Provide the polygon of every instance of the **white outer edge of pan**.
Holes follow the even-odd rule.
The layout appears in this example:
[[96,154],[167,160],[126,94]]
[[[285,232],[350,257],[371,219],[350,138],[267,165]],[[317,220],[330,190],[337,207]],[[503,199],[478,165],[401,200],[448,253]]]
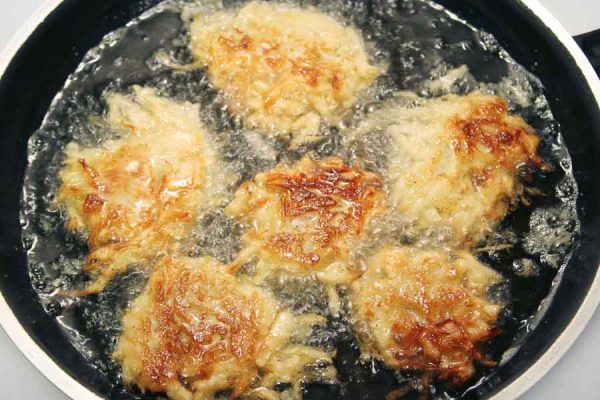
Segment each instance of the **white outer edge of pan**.
[[[517,398],[539,381],[558,361],[572,345],[588,323],[600,301],[600,273],[596,273],[595,279],[579,309],[567,327],[545,353],[523,374],[493,397],[492,400],[512,400]],[[0,324],[14,343],[33,365],[51,382],[72,399],[83,400],[103,400],[69,375],[41,349],[23,328],[0,292]],[[548,10],[537,0],[519,0],[542,20],[548,28],[552,31],[574,59],[592,91],[600,110],[600,81],[587,58],[568,32]],[[0,54],[0,78],[17,52],[35,30],[57,6],[61,4],[63,0],[46,0],[28,19],[12,38]]]

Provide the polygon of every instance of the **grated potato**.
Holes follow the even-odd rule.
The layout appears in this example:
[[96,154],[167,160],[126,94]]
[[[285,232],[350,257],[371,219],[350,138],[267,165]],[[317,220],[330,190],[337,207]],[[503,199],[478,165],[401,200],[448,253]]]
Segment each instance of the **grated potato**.
[[[173,400],[203,400],[225,390],[231,390],[231,399],[245,393],[276,393],[273,388],[278,382],[290,383],[295,393],[299,393],[300,382],[305,379],[304,366],[320,360],[331,361],[331,354],[321,350],[292,343],[290,339],[303,340],[296,334],[314,324],[321,322],[322,318],[310,315],[296,316],[286,311],[278,312],[279,306],[269,292],[262,288],[238,281],[236,277],[228,273],[225,266],[210,258],[189,259],[164,257],[155,268],[144,291],[133,303],[123,318],[123,331],[113,356],[121,365],[125,384],[138,386],[141,390],[165,393]],[[328,376],[336,375],[330,370]]]
[[109,110],[106,119],[110,128],[120,133],[120,138],[106,141],[94,148],[84,148],[73,142],[66,148],[66,158],[60,177],[62,184],[57,195],[57,203],[65,208],[68,218],[67,229],[85,232],[88,236],[89,254],[85,270],[95,274],[96,280],[86,291],[93,292],[101,290],[113,276],[127,268],[129,264],[144,261],[175,250],[186,235],[201,210],[219,205],[225,199],[227,187],[234,182],[235,177],[220,161],[214,145],[198,120],[198,106],[159,97],[153,89],[136,87],[132,96],[112,93],[106,96]]
[[523,186],[520,179],[521,169],[528,166],[543,166],[536,153],[540,140],[533,130],[521,117],[508,115],[506,101],[498,97],[476,94],[465,96],[448,96],[423,102],[413,107],[393,104],[371,114],[358,128],[358,135],[367,135],[376,130],[383,130],[391,139],[391,147],[388,153],[388,179],[391,201],[395,210],[409,228],[413,236],[427,238],[429,242],[460,247],[469,247],[475,245],[489,235],[498,222],[504,218],[512,205],[517,203],[523,192]]
[[235,194],[233,200],[225,209],[226,215],[238,219],[248,228],[243,237],[244,246],[237,264],[256,259],[259,277],[275,269],[284,269],[294,273],[309,274],[316,273],[320,280],[329,283],[351,282],[360,273],[353,261],[358,246],[365,237],[366,227],[374,215],[381,213],[384,199],[381,179],[376,175],[348,166],[339,158],[332,158],[322,161],[314,161],[306,157],[290,167],[281,165],[270,171],[258,175],[251,181],[244,183]]
[[390,366],[394,368],[433,372],[435,376],[459,384],[470,378],[474,372],[473,362],[482,359],[477,346],[495,334],[494,325],[501,307],[490,302],[487,297],[487,290],[491,285],[500,281],[500,275],[479,262],[470,254],[463,251],[454,253],[441,250],[426,250],[408,247],[384,247],[375,253],[368,262],[368,269],[360,279],[353,283],[350,296],[358,333],[361,337],[364,350],[381,358]]
[[292,136],[292,147],[320,138],[319,127],[321,122],[336,126],[342,117],[355,103],[358,97],[381,73],[381,69],[371,64],[360,34],[352,28],[344,26],[332,18],[313,9],[305,9],[283,4],[269,4],[261,2],[250,2],[237,11],[223,11],[208,15],[198,15],[190,26],[191,50],[196,60],[207,68],[208,76],[213,85],[224,92],[231,111],[242,116],[249,127],[257,128],[269,136]]

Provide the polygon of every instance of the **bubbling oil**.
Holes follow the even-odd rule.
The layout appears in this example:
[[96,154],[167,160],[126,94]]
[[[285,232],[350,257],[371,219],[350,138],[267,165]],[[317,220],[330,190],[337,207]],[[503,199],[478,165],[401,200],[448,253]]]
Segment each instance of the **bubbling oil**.
[[[127,392],[120,383],[119,369],[110,356],[121,331],[120,320],[131,301],[140,293],[148,277],[140,265],[132,265],[100,294],[81,298],[64,297],[59,292],[85,285],[90,279],[82,272],[87,252],[86,237],[65,230],[65,215],[54,203],[66,145],[73,141],[87,147],[96,146],[114,135],[103,120],[107,109],[102,95],[108,92],[125,92],[134,84],[156,88],[160,95],[201,104],[200,118],[217,143],[222,158],[239,177],[238,184],[282,162],[292,162],[307,154],[317,159],[336,155],[383,175],[388,161],[389,138],[380,131],[354,142],[343,137],[367,114],[400,93],[412,93],[403,100],[409,104],[415,96],[434,97],[450,93],[465,94],[477,90],[506,97],[512,112],[520,113],[542,138],[540,153],[550,168],[536,173],[529,185],[542,195],[530,196],[531,205],[517,207],[502,223],[489,244],[511,244],[509,248],[481,252],[479,258],[502,274],[506,281],[491,290],[490,297],[506,305],[498,323],[503,332],[487,344],[487,357],[505,364],[519,348],[542,316],[561,275],[579,231],[575,200],[578,195],[569,157],[539,80],[515,62],[491,35],[476,29],[435,3],[421,0],[334,0],[328,1],[300,0],[292,4],[315,7],[362,32],[373,62],[388,68],[345,119],[341,127],[329,129],[321,141],[292,150],[284,140],[267,138],[244,128],[241,120],[230,114],[220,93],[212,88],[203,70],[174,69],[172,64],[190,64],[186,23],[192,14],[242,6],[243,1],[233,0],[187,1],[165,1],[104,38],[100,45],[89,52],[55,99],[40,129],[32,135],[29,144],[29,159],[22,204],[23,244],[28,250],[28,266],[33,286],[48,313],[52,315],[76,348],[101,373],[115,383],[109,397],[149,399],[154,395]],[[296,313],[316,313],[326,316],[327,323],[315,327],[306,344],[336,351],[334,361],[339,381],[304,384],[304,398],[380,399],[390,395],[407,399],[416,398],[453,399],[493,376],[493,368],[480,366],[471,388],[451,389],[438,382],[423,380],[419,373],[391,371],[376,359],[362,357],[347,313],[332,314],[327,305],[327,290],[315,279],[289,276],[282,274],[272,276],[265,284],[284,306]],[[210,210],[200,217],[185,251],[191,257],[210,255],[229,263],[240,250],[240,226],[225,217],[222,210]],[[346,287],[337,288],[342,303],[347,301]],[[324,366],[311,366],[315,372]],[[250,264],[244,273],[252,273]]]

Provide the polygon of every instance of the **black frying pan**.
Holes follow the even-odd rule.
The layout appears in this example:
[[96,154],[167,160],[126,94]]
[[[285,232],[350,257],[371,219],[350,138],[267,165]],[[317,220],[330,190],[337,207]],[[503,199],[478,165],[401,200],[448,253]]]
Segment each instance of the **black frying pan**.
[[[28,38],[12,59],[0,81],[0,188],[0,290],[6,304],[0,303],[5,313],[0,318],[7,331],[39,368],[67,393],[78,398],[94,398],[93,393],[102,397],[130,399],[134,397],[113,388],[107,377],[85,361],[61,332],[55,319],[49,317],[37,300],[27,272],[25,254],[22,247],[19,214],[24,174],[27,163],[27,142],[30,135],[39,127],[52,99],[89,49],[97,44],[105,34],[125,24],[142,11],[156,4],[159,0],[65,0],[53,10]],[[446,7],[477,27],[493,34],[515,59],[540,78],[573,160],[574,172],[580,191],[578,210],[582,223],[581,235],[548,310],[537,328],[510,362],[498,368],[487,381],[476,390],[467,393],[464,398],[511,398],[521,393],[550,367],[542,358],[547,351],[562,354],[582,328],[598,301],[600,288],[593,284],[600,259],[600,186],[597,182],[600,170],[600,113],[594,91],[600,88],[596,79],[574,50],[565,45],[565,32],[555,30],[554,24],[544,20],[525,4],[515,0],[482,1],[478,0],[438,0]],[[597,71],[600,66],[600,31],[575,38],[588,54]],[[368,10],[371,1],[347,0],[365,4]],[[56,364],[68,375],[57,372]],[[46,353],[46,357],[36,349],[36,345]],[[67,375],[80,382],[82,386],[69,379]],[[7,304],[16,319],[6,309]]]

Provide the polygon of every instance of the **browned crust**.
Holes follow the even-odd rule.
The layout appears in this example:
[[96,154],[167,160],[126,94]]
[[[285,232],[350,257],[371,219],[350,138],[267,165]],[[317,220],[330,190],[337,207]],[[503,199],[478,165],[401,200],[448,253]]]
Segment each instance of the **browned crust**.
[[[395,360],[389,363],[396,368],[432,372],[441,379],[449,380],[452,385],[459,385],[470,379],[474,372],[473,365],[474,361],[484,361],[484,357],[480,351],[480,344],[500,333],[500,330],[492,327],[483,330],[476,335],[469,334],[464,327],[471,322],[467,319],[449,318],[441,321],[431,321],[426,324],[415,323],[394,322],[392,329],[393,335],[389,345]],[[464,299],[465,293],[460,291],[453,294]],[[442,357],[452,361],[451,365],[442,362]]]
[[543,164],[536,152],[540,142],[539,136],[535,135],[534,130],[519,117],[515,116],[509,116],[507,104],[503,98],[489,96],[484,98],[479,102],[473,102],[468,117],[456,117],[450,120],[451,129],[458,133],[453,147],[457,155],[468,158],[483,147],[491,153],[494,161],[494,165],[487,165],[473,181],[476,186],[480,185],[482,180],[486,181],[496,168],[503,167],[514,171],[518,165],[524,163],[539,167]]
[[266,239],[265,247],[285,258],[294,260],[305,266],[315,266],[320,260],[318,253],[303,252],[303,243],[308,236],[322,248],[332,249],[335,253],[340,252],[334,241],[344,236],[360,236],[365,223],[365,216],[373,207],[383,185],[381,178],[356,168],[348,167],[342,160],[336,158],[323,161],[313,162],[311,170],[286,174],[278,172],[267,174],[267,189],[280,193],[281,218],[287,219],[312,214],[318,215],[318,220],[311,228],[310,233],[272,233]]

